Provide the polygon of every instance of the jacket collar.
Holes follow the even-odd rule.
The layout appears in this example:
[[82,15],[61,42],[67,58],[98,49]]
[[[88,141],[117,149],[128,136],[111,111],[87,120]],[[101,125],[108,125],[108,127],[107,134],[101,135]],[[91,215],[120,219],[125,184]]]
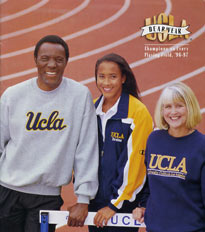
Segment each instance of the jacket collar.
[[[129,94],[122,92],[120,100],[118,105],[118,109],[116,114],[112,117],[112,119],[125,118],[127,118],[129,105]],[[95,104],[96,109],[99,104],[102,98],[102,94],[97,101],[96,100]]]

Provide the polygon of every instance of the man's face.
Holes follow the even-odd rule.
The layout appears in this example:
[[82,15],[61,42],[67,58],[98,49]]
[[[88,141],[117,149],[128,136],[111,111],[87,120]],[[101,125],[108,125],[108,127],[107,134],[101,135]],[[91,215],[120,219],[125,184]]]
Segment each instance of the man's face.
[[35,60],[38,71],[38,78],[37,82],[40,89],[47,91],[49,91],[53,90],[59,86],[62,80],[63,75],[65,67],[66,67],[67,63],[64,47],[61,44],[49,43],[46,42],[41,45],[38,52],[37,57]]

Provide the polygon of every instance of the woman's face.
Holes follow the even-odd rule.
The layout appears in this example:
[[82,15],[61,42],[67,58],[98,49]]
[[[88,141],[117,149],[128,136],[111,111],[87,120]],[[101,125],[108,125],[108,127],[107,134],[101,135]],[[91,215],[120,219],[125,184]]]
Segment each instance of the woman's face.
[[174,101],[169,101],[164,104],[163,105],[163,114],[164,120],[168,123],[169,127],[169,132],[185,132],[185,135],[188,129],[186,125],[187,117],[188,117],[188,113],[186,105],[183,101],[179,101],[173,102]]
[[124,75],[123,77],[120,69],[118,65],[114,62],[107,61],[103,61],[98,67],[97,74],[97,86],[100,91],[103,95],[105,99],[106,100],[117,101],[117,99],[121,96],[122,90],[122,84],[125,82],[126,78]]

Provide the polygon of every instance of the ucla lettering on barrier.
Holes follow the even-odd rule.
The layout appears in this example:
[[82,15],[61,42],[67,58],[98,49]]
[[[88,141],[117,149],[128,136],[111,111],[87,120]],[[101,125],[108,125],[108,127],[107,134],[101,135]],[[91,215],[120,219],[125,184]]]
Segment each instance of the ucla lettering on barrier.
[[[145,227],[145,225],[144,223],[140,223],[137,221],[133,219],[132,214],[116,213],[108,222],[108,226],[112,226],[119,227],[117,226],[124,227]],[[69,216],[69,212],[67,211],[41,210],[40,213],[40,220],[39,218],[40,223],[42,222],[41,218],[41,214],[45,213],[48,214],[48,220],[44,220],[49,224],[67,225],[65,224],[67,224],[68,216]],[[94,225],[93,222],[94,217],[96,213],[94,212],[89,212],[87,217],[85,221],[85,225]]]

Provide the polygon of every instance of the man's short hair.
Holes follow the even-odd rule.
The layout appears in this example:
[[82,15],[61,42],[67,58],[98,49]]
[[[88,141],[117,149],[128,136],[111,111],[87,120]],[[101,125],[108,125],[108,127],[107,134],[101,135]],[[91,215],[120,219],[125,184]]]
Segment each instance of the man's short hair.
[[35,59],[37,58],[39,49],[42,44],[45,43],[50,43],[59,44],[63,46],[65,51],[66,60],[68,61],[69,57],[69,49],[67,43],[60,37],[56,35],[48,35],[40,39],[37,43],[35,47],[34,54]]

